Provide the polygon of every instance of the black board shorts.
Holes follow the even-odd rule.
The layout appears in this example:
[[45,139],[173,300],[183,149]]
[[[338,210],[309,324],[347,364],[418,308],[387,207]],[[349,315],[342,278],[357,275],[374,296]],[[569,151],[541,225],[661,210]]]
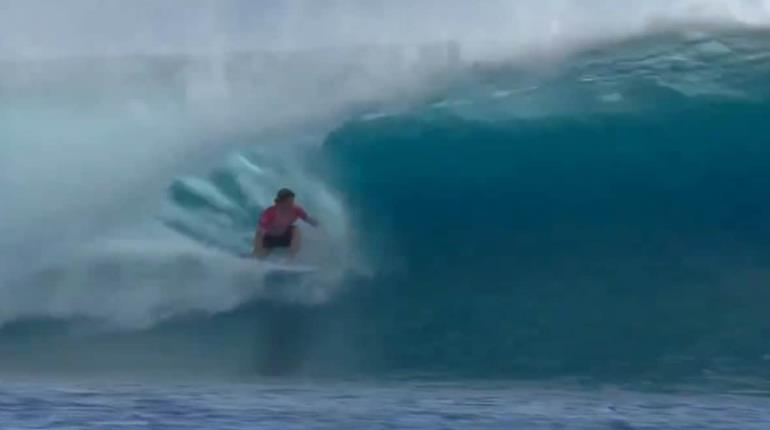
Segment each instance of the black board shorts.
[[266,249],[281,248],[286,248],[290,247],[293,234],[295,226],[290,226],[283,234],[275,236],[269,235],[265,235],[263,238],[263,245]]

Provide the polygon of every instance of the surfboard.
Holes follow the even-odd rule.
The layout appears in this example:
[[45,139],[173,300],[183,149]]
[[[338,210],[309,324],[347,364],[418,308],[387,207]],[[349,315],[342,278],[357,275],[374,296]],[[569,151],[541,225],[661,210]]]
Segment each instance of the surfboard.
[[306,274],[316,272],[317,268],[313,266],[309,265],[296,264],[292,263],[276,262],[266,261],[261,263],[265,267],[269,273],[279,273],[302,274]]

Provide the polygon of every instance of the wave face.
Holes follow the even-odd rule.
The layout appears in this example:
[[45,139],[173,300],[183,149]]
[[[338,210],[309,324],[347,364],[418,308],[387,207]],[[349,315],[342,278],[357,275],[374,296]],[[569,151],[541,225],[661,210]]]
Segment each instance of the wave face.
[[[20,72],[2,82],[0,137],[13,144],[0,147],[0,196],[13,203],[0,216],[0,324],[0,370],[139,371],[237,373],[442,374],[499,378],[577,376],[675,379],[732,375],[763,377],[770,352],[767,285],[770,278],[770,197],[765,105],[770,98],[766,33],[736,32],[656,34],[594,48],[558,63],[525,49],[510,61],[463,61],[457,44],[441,44],[419,51],[439,64],[384,66],[404,52],[380,47],[367,53],[369,69],[358,64],[360,50],[295,56],[239,54],[223,62],[184,56],[98,60],[55,60],[55,70],[68,73],[67,86]],[[305,258],[323,269],[302,279],[272,275],[243,255],[249,250],[254,224],[277,187],[295,187],[303,204],[323,221],[324,231],[307,230]],[[109,73],[78,81],[82,71],[101,67]],[[303,80],[309,68],[321,78]]]
[[[770,190],[767,186],[770,157],[765,118],[769,83],[754,75],[768,64],[750,64],[725,44],[704,40],[687,46],[656,45],[654,54],[644,44],[627,46],[624,55],[643,59],[647,66],[615,59],[598,67],[595,58],[576,63],[569,72],[521,91],[511,86],[509,71],[473,76],[472,91],[460,90],[416,111],[375,119],[350,122],[330,135],[324,146],[334,166],[334,180],[357,213],[355,223],[383,272],[371,289],[361,294],[367,322],[362,339],[376,339],[386,366],[415,369],[446,369],[474,374],[543,375],[578,373],[605,374],[695,375],[701,372],[742,369],[763,372],[770,348],[766,303],[770,278]],[[545,103],[556,105],[559,115],[531,115]],[[719,45],[719,59],[706,63],[691,60],[709,55]],[[682,71],[691,79],[704,78],[695,84],[684,82]],[[668,72],[671,60],[682,69]],[[690,88],[708,92],[693,95]]]
[[399,365],[490,371],[591,369],[599,371],[643,367],[653,371],[669,365],[705,369],[725,359],[761,365],[768,355],[766,308],[770,236],[767,179],[770,155],[765,136],[754,134],[764,123],[764,106],[705,106],[671,115],[619,116],[483,124],[454,117],[428,118],[408,116],[346,126],[328,141],[329,149],[344,167],[340,178],[352,207],[359,208],[357,224],[386,272],[367,299],[367,315],[388,352]]

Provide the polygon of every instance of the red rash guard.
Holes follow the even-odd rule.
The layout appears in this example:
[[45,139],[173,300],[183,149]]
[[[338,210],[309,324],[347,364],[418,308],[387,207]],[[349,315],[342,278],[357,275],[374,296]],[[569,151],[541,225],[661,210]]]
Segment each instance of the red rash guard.
[[265,210],[259,222],[260,229],[265,232],[266,235],[277,236],[284,234],[298,219],[307,220],[309,215],[299,206],[295,205],[289,214],[280,213],[275,206],[273,206]]

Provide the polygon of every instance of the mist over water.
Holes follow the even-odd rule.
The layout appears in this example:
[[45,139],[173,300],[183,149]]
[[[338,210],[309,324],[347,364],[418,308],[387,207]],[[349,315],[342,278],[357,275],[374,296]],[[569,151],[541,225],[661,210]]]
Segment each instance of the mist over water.
[[56,57],[87,54],[116,55],[131,53],[185,53],[214,54],[241,49],[297,50],[326,47],[389,45],[410,45],[450,40],[461,41],[469,52],[484,52],[502,59],[511,56],[511,48],[539,51],[565,52],[582,43],[601,40],[608,41],[665,30],[685,30],[695,25],[710,25],[760,28],[768,23],[768,6],[764,1],[685,0],[671,1],[657,0],[620,3],[603,0],[580,2],[565,0],[513,2],[505,0],[491,0],[480,6],[457,0],[383,1],[297,0],[284,1],[268,0],[257,3],[241,0],[214,3],[202,0],[157,2],[141,0],[128,6],[119,1],[79,0],[65,4],[47,0],[34,0],[22,3],[4,0],[0,20],[4,36],[0,44],[0,53],[13,58]]

